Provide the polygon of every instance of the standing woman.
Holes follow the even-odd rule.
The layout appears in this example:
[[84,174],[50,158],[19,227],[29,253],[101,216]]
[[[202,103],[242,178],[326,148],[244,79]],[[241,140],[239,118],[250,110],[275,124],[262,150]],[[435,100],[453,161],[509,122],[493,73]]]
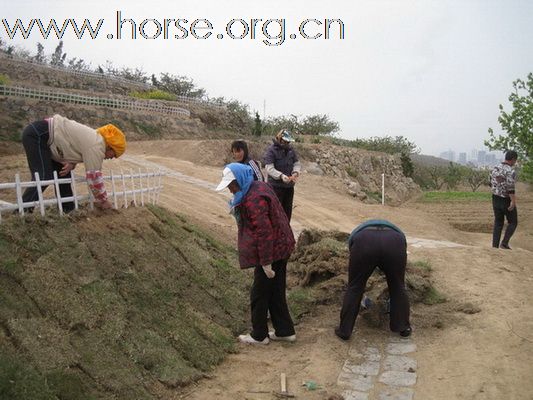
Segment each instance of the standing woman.
[[282,129],[273,140],[273,144],[267,149],[264,158],[265,169],[268,176],[268,182],[273,188],[281,203],[290,223],[292,214],[294,191],[294,187],[300,175],[301,165],[295,150],[290,144],[295,141],[288,130]]
[[250,158],[249,154],[248,145],[244,140],[240,139],[232,142],[231,147],[231,151],[235,162],[249,165],[252,169],[254,177],[254,180],[264,182],[264,178],[261,169],[260,163]]
[[369,220],[355,228],[351,233],[348,243],[350,254],[348,283],[340,315],[340,324],[334,333],[341,339],[348,340],[352,333],[359,310],[360,305],[367,281],[377,266],[385,273],[390,297],[390,329],[394,332],[399,332],[400,336],[405,337],[411,335],[411,329],[409,319],[410,310],[408,297],[405,288],[405,272],[407,256],[405,235],[398,227],[386,220]]
[[[285,213],[270,186],[263,182],[254,181],[250,166],[232,162],[223,169],[223,177],[216,190],[221,191],[227,187],[233,195],[230,205],[238,224],[238,245],[239,261],[241,269],[254,268],[254,279],[250,294],[252,329],[250,334],[240,335],[239,341],[249,344],[268,344],[270,340],[275,340],[292,342],[296,340],[293,322],[288,309],[286,298],[286,268],[288,259],[294,249],[295,241]],[[268,313],[269,311],[274,331],[268,332]]]

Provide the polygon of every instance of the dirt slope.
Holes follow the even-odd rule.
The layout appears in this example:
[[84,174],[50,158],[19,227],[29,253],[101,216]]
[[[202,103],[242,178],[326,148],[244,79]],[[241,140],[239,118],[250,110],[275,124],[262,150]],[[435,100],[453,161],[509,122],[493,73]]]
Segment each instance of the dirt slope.
[[[412,341],[417,347],[412,355],[418,363],[416,383],[413,387],[415,399],[529,399],[533,390],[533,334],[533,301],[531,297],[533,284],[532,251],[533,216],[529,207],[520,213],[520,224],[512,243],[514,249],[510,252],[491,249],[489,233],[471,233],[455,229],[447,217],[419,204],[408,204],[398,207],[362,204],[343,193],[342,183],[334,179],[304,174],[296,189],[292,227],[297,232],[309,228],[349,232],[366,218],[386,218],[403,228],[408,237],[410,261],[427,261],[431,266],[436,287],[450,299],[470,303],[482,311],[474,314],[451,309],[449,317],[434,326],[423,324],[426,314],[433,312],[431,306],[413,309],[412,322],[415,329]],[[321,399],[344,391],[336,382],[345,362],[352,354],[365,351],[369,345],[382,350],[396,338],[389,333],[369,327],[359,319],[352,340],[347,343],[338,341],[331,332],[338,320],[339,305],[326,305],[319,307],[297,326],[298,341],[294,344],[273,343],[265,348],[239,346],[239,353],[230,355],[216,371],[214,376],[188,388],[187,399],[273,399],[271,392],[279,389],[279,373],[286,372],[289,380],[289,388],[298,398]],[[235,224],[226,209],[227,193],[216,193],[212,189],[221,177],[221,168],[193,162],[208,155],[224,158],[226,150],[196,143],[180,142],[179,151],[169,149],[168,143],[133,144],[128,151],[128,158],[106,164],[106,168],[165,168],[172,174],[164,180],[165,188],[161,196],[161,205],[188,215],[192,221],[207,229],[219,239],[234,245],[236,234]],[[322,388],[311,392],[301,386],[302,380],[318,381]],[[380,383],[366,397],[372,400],[379,398]],[[532,202],[533,193],[521,191],[520,198]],[[490,208],[490,204],[479,204],[480,208]],[[461,204],[453,206],[460,212]]]
[[[393,207],[360,204],[341,192],[342,183],[337,180],[304,174],[296,190],[293,228],[298,231],[305,227],[348,232],[366,218],[386,218],[401,226],[408,236],[410,260],[427,260],[433,269],[436,287],[448,297],[470,303],[482,309],[478,314],[457,313],[437,328],[421,327],[419,323],[431,309],[416,311],[413,316],[415,331],[413,339],[417,345],[418,379],[414,387],[415,399],[528,399],[533,391],[532,368],[533,350],[533,301],[530,296],[533,283],[531,232],[533,216],[528,208],[520,217],[521,221],[513,242],[517,244],[512,252],[491,249],[489,234],[464,232],[453,228],[447,220],[418,204]],[[241,353],[229,357],[218,370],[215,378],[200,384],[188,398],[195,399],[271,398],[269,394],[251,392],[276,390],[279,386],[279,373],[284,372],[288,374],[292,391],[303,398],[322,399],[333,393],[343,393],[337,385],[337,378],[349,353],[371,343],[383,347],[390,338],[389,332],[372,330],[358,320],[358,332],[348,344],[339,342],[332,333],[340,306],[324,306],[298,326],[298,341],[295,345],[270,344],[267,349],[243,347]],[[235,225],[226,210],[227,195],[216,193],[196,183],[217,184],[221,169],[180,160],[159,149],[165,156],[158,156],[157,144],[152,144],[149,153],[134,147],[129,153],[138,164],[147,161],[195,178],[199,182],[189,183],[175,177],[167,179],[162,199],[165,206],[188,214],[220,237],[233,242],[235,235]],[[322,384],[323,390],[309,393],[300,384],[305,379],[312,379]],[[531,200],[532,192],[521,192],[520,198]],[[195,147],[184,146],[181,152],[196,151]]]

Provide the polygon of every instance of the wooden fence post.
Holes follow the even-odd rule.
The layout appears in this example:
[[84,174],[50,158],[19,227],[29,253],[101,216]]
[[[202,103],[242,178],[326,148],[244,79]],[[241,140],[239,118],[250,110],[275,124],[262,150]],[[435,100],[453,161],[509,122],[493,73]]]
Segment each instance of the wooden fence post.
[[18,173],[15,176],[16,190],[18,209],[20,216],[24,216],[24,209],[23,204],[21,187],[20,182],[20,176]]
[[41,182],[38,171],[37,173],[36,171],[34,175],[35,176],[35,180],[37,187],[37,189],[39,204],[41,216],[45,216],[45,212],[43,200],[43,195]]
[[54,186],[55,186],[56,197],[59,213],[61,215],[63,215],[63,209],[61,195],[59,188],[58,176],[57,171],[53,171]]

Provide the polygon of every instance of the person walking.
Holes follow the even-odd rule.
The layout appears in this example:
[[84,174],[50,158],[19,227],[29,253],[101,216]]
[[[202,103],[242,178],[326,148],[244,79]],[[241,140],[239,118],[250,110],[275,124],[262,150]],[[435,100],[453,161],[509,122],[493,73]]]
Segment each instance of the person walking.
[[231,146],[231,150],[233,157],[236,162],[249,165],[252,169],[254,177],[254,180],[263,182],[265,180],[261,171],[260,163],[250,158],[249,154],[248,145],[244,140],[240,139],[232,142]]
[[[494,215],[494,220],[492,246],[496,248],[506,249],[510,250],[509,242],[516,229],[518,222],[518,218],[515,191],[516,174],[513,168],[517,161],[518,156],[516,151],[511,150],[506,152],[504,161],[492,169],[490,176],[490,180],[492,196],[492,203]],[[508,223],[504,236],[500,243],[501,234],[504,224],[504,218],[506,218]]]
[[[41,180],[53,180],[53,172],[57,171],[60,177],[68,176],[78,163],[84,163],[88,185],[95,199],[95,206],[104,209],[112,208],[112,204],[108,201],[102,171],[103,160],[118,157],[124,153],[126,146],[126,141],[124,133],[114,125],[110,124],[94,129],[57,114],[52,117],[30,123],[22,132],[22,141],[33,181],[37,171]],[[22,195],[23,202],[32,202],[38,200],[37,187],[28,187]],[[69,183],[59,184],[60,198],[73,197],[72,189]],[[67,202],[62,205],[65,212],[71,212],[74,208],[74,202]],[[43,186],[43,191],[47,188]]]
[[[251,318],[252,326],[251,333],[239,336],[239,341],[249,344],[268,344],[270,340],[287,341],[291,342],[296,340],[293,322],[289,312],[286,297],[286,273],[287,261],[295,247],[295,240],[286,215],[271,187],[264,182],[254,181],[251,167],[240,163],[231,163],[224,168],[222,179],[216,189],[218,192],[227,188],[233,195],[230,206],[238,226],[238,245],[239,261],[241,269],[254,268],[254,278],[250,294]],[[274,331],[269,332],[268,326],[268,313],[269,311]]]
[[344,340],[348,340],[352,333],[358,313],[367,281],[377,266],[385,273],[390,297],[390,329],[394,332],[399,332],[400,336],[405,337],[410,336],[411,330],[409,319],[410,311],[409,300],[405,288],[405,273],[407,257],[407,248],[405,235],[398,227],[386,220],[370,220],[363,223],[354,229],[349,237],[348,244],[350,254],[348,284],[341,309],[339,326],[335,330],[335,335]]
[[294,139],[288,130],[282,129],[277,134],[273,140],[273,144],[268,147],[265,153],[263,162],[268,176],[268,182],[273,188],[281,203],[290,223],[292,215],[294,192],[294,187],[298,180],[301,170],[301,166],[296,151],[291,145]]

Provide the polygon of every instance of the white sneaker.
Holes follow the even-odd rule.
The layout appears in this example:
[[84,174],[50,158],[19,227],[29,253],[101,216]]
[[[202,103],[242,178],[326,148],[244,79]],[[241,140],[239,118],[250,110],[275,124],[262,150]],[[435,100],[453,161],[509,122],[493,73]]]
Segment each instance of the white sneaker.
[[238,338],[241,343],[250,344],[258,344],[265,345],[269,344],[269,338],[268,336],[264,339],[261,341],[256,340],[249,334],[245,334],[247,335],[239,335],[239,337]]
[[296,336],[295,334],[288,336],[279,336],[281,337],[276,336],[274,331],[270,331],[272,332],[269,332],[269,338],[274,341],[278,341],[295,342],[296,340]]

